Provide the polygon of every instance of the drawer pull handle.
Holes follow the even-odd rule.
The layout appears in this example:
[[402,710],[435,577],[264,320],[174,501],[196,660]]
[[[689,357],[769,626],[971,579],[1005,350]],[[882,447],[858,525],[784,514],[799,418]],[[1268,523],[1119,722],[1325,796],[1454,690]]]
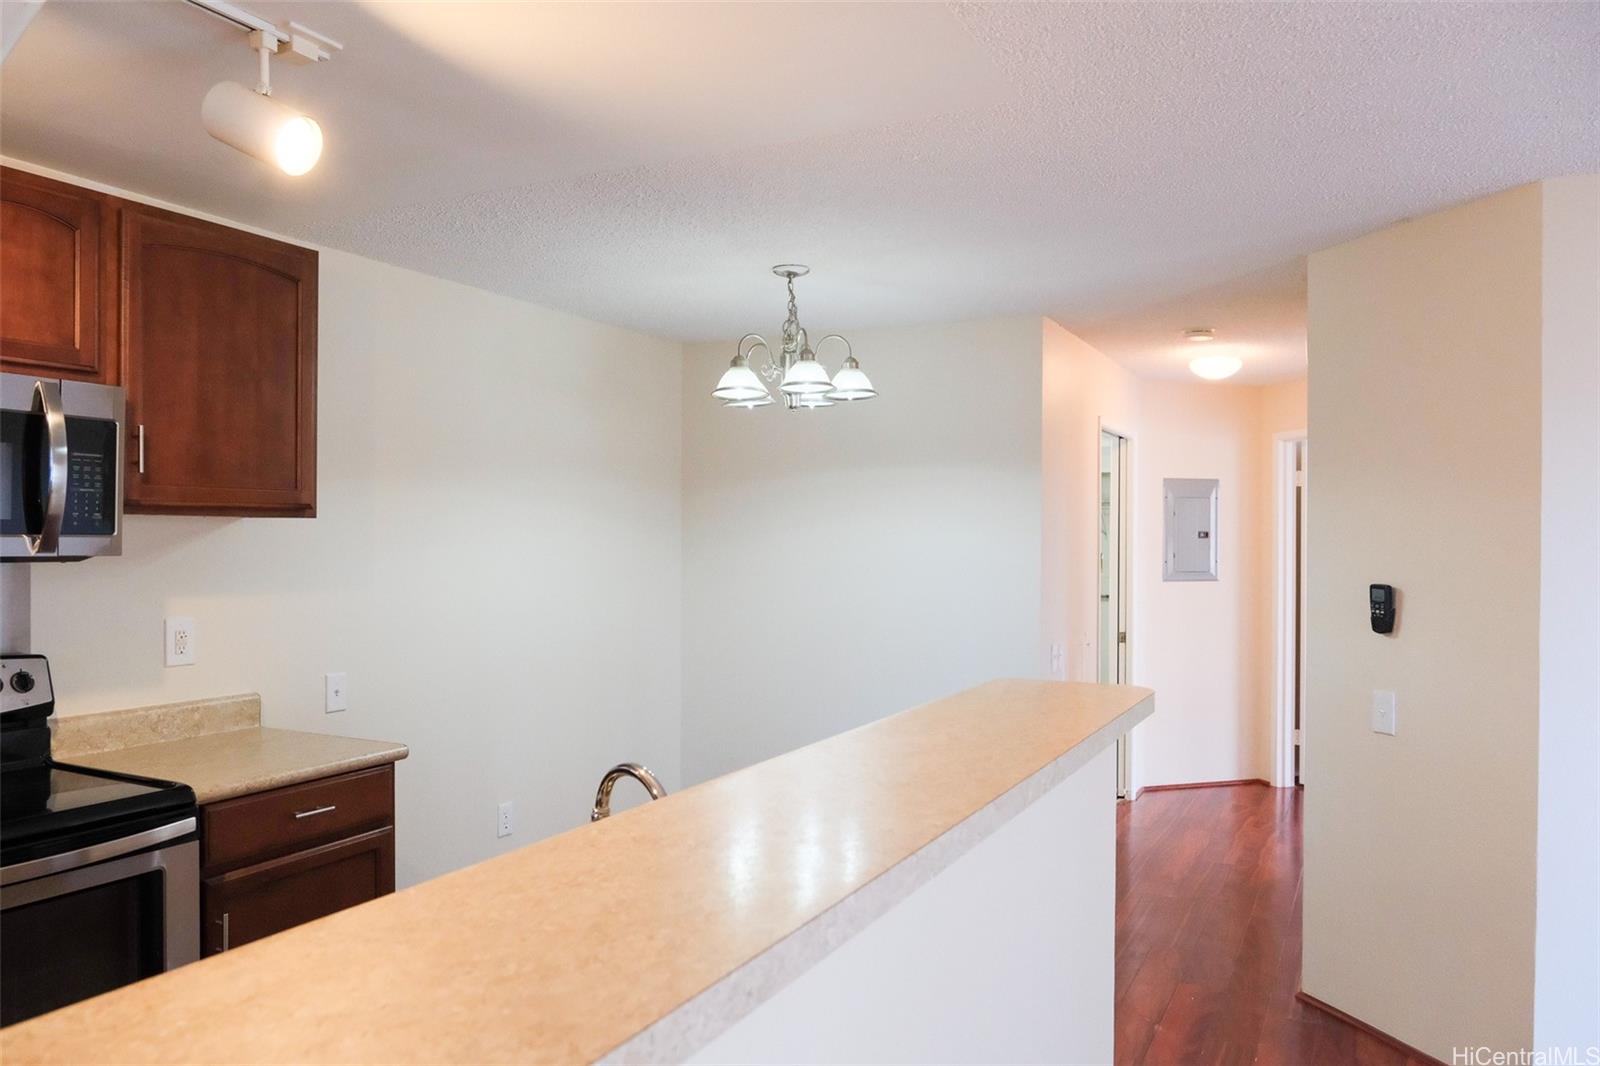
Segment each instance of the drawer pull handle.
[[293,814],[296,820],[330,812],[336,810],[336,805],[330,804],[303,811],[298,811]]

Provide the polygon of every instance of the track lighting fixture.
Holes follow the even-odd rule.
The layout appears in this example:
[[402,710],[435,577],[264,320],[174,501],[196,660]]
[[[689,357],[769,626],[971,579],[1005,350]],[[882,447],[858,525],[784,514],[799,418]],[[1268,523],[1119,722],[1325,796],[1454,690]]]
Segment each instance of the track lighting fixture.
[[222,0],[189,0],[190,4],[248,31],[250,46],[259,56],[259,81],[253,91],[234,81],[216,83],[206,94],[201,109],[203,126],[211,137],[273,166],[292,176],[304,175],[316,165],[323,149],[323,135],[320,125],[313,119],[272,98],[269,63],[274,54],[293,61],[312,63],[327,59],[343,46],[293,21],[284,32],[262,18]]

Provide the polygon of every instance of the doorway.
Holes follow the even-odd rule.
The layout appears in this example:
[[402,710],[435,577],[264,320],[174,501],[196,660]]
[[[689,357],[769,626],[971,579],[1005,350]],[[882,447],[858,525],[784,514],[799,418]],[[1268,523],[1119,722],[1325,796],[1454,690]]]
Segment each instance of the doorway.
[[1305,780],[1307,726],[1304,693],[1305,601],[1307,562],[1307,522],[1309,479],[1309,449],[1305,433],[1284,433],[1275,436],[1275,581],[1276,585],[1274,723],[1274,786],[1299,787]]
[[[1127,549],[1128,532],[1129,438],[1101,425],[1099,455],[1099,496],[1097,660],[1097,680],[1103,684],[1126,684],[1129,678]],[[1116,763],[1116,797],[1129,798],[1131,787],[1131,735],[1125,734],[1117,740]]]

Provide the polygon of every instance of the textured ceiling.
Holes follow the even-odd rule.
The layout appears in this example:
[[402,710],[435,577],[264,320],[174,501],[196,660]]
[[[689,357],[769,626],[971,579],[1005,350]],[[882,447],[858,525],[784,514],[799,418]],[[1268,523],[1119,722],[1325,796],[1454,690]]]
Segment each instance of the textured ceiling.
[[287,179],[205,137],[198,102],[212,81],[254,79],[241,34],[181,3],[50,1],[0,66],[0,152],[290,234],[656,334],[699,340],[773,328],[782,315],[782,284],[766,272],[773,262],[809,262],[815,274],[799,283],[803,318],[819,330],[1017,313],[1048,313],[1142,374],[1183,374],[1180,329],[1210,325],[1248,361],[1242,381],[1291,376],[1304,370],[1304,254],[1385,224],[1531,179],[1600,168],[1600,4],[487,4],[249,3],[277,22],[294,18],[343,41],[346,51],[326,65],[275,68],[277,95],[319,118],[329,139],[323,164],[304,179]]

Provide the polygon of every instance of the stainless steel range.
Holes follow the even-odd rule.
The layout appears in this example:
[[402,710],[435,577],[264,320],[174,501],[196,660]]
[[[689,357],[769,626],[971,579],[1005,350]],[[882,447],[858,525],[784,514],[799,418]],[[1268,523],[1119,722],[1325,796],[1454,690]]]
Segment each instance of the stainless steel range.
[[43,655],[0,658],[0,917],[0,1026],[14,1023],[197,959],[199,944],[197,804],[189,786],[54,762],[51,758],[49,720],[55,705],[49,666]]

